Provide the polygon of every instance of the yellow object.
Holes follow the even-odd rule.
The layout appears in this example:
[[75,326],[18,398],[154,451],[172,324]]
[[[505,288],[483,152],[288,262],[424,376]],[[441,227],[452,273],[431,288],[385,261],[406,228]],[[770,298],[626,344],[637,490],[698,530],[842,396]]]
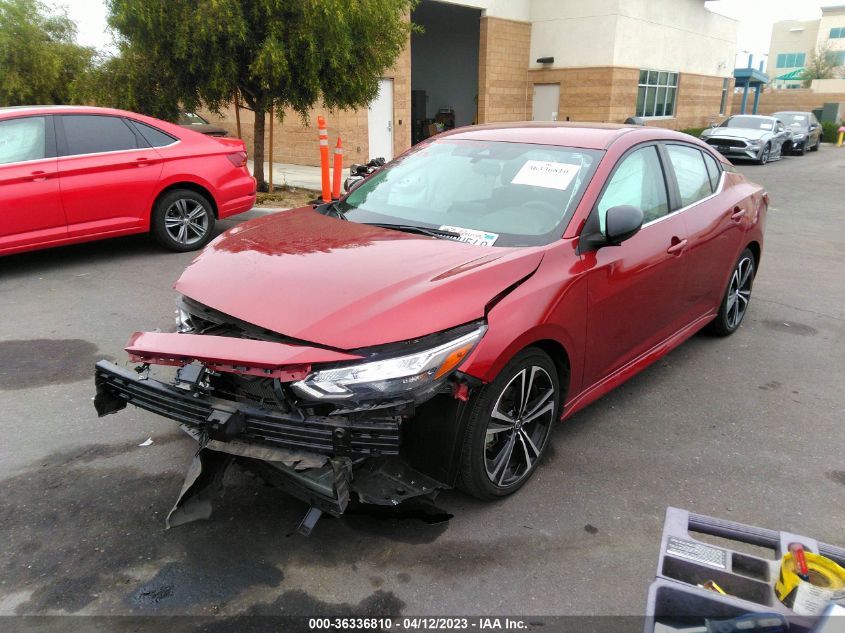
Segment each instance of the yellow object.
[[839,131],[838,137],[837,146],[840,147],[843,145],[843,140],[845,137],[845,132],[843,132]]
[[710,580],[705,583],[702,587],[716,592],[722,595],[729,595],[714,581]]
[[810,552],[805,552],[809,581],[802,580],[795,572],[795,563],[791,552],[782,557],[780,572],[775,588],[778,599],[785,605],[800,615],[818,615],[832,601],[845,599],[845,570],[833,561],[823,556]]

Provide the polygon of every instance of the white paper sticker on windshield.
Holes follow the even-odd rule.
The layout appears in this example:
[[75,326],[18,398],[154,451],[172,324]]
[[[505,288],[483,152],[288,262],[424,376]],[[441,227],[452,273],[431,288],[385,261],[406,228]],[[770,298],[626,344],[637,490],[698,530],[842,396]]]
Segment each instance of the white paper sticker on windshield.
[[460,236],[454,240],[470,244],[482,246],[492,246],[498,238],[499,234],[459,227],[444,225],[439,227],[440,230],[454,232]]
[[513,179],[511,184],[521,184],[563,190],[567,189],[580,169],[579,165],[564,163],[534,160],[528,160],[522,167]]
[[803,121],[807,118],[805,116],[801,115],[794,115],[793,118],[794,121]]
[[772,129],[772,124],[770,123],[761,123],[760,126],[761,129],[765,129],[768,130]]

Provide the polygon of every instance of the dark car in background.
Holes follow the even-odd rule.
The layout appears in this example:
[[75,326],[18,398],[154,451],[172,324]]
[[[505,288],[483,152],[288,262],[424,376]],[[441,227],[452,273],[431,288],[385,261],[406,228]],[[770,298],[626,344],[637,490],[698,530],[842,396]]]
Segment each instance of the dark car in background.
[[818,151],[822,141],[823,131],[820,124],[812,112],[792,111],[776,112],[773,116],[782,121],[793,132],[793,141],[792,148],[794,152],[803,155],[808,151]]
[[215,137],[223,137],[228,136],[228,131],[221,127],[210,124],[209,121],[195,112],[181,111],[178,118],[177,123],[180,126],[205,135]]
[[717,126],[705,130],[701,135],[702,140],[730,159],[751,159],[762,165],[771,160],[778,159],[784,154],[792,151],[793,144],[791,128],[787,128],[783,121],[773,116],[737,115],[729,118]]

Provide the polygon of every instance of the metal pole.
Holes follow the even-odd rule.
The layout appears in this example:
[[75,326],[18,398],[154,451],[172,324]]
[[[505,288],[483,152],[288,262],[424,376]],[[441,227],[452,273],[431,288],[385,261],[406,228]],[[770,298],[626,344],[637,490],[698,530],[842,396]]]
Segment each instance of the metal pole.
[[741,115],[746,113],[749,83],[747,78],[744,85],[742,101],[741,104]]
[[269,111],[269,158],[269,179],[268,186],[269,192],[273,193],[273,147],[274,125],[274,109],[271,104]]
[[755,88],[755,93],[753,106],[753,110],[752,114],[757,114],[759,101],[761,90],[761,84],[758,83]]

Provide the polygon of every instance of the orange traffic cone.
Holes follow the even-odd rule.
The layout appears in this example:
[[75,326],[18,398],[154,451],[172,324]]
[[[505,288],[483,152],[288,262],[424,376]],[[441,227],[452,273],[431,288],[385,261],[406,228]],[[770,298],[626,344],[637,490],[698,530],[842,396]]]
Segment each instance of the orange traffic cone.
[[332,195],[333,199],[339,199],[341,194],[342,163],[343,159],[343,153],[341,136],[339,134],[337,141],[336,147],[334,151],[334,165],[332,189]]
[[322,198],[324,202],[330,202],[331,198],[329,168],[328,133],[326,122],[323,116],[318,116],[319,139],[322,179]]

